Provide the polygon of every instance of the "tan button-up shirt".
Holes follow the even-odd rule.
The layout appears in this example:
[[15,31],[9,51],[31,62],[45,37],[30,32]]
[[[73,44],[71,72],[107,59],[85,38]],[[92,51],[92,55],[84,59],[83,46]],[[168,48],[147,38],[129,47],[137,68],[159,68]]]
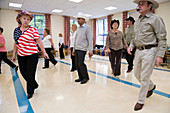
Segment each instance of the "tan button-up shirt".
[[110,31],[107,36],[106,41],[106,48],[110,48],[114,50],[119,50],[125,48],[123,47],[127,47],[127,43],[126,42],[121,31],[115,33],[115,32]]
[[138,47],[140,46],[153,45],[158,45],[157,50],[158,48],[157,55],[157,56],[162,57],[163,57],[166,49],[166,34],[167,34],[166,32],[164,23],[161,17],[152,13],[153,12],[149,12],[149,13],[143,16],[139,16],[139,17],[135,23],[134,26],[134,30],[135,36],[133,40],[131,42],[130,47],[134,47],[134,45]]
[[130,43],[134,36],[134,25],[132,25],[130,26],[126,28],[125,27],[124,37],[126,40],[127,44],[131,44]]

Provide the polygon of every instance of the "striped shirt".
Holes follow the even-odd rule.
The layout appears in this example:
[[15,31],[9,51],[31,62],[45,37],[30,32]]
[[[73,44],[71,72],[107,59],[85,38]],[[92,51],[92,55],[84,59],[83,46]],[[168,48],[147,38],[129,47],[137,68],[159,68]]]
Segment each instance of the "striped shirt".
[[32,27],[30,27],[22,33],[20,29],[20,27],[19,27],[15,29],[14,32],[14,37],[17,47],[17,54],[20,56],[26,56],[31,55],[37,53],[38,53],[38,49],[37,45],[35,41],[35,39],[38,39],[40,37],[36,28]]

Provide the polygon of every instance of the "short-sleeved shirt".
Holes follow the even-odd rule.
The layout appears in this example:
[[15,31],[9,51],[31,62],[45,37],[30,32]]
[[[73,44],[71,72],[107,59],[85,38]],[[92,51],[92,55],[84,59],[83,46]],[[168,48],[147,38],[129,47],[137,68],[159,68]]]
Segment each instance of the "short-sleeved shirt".
[[60,45],[64,44],[64,42],[63,37],[59,37],[59,43]]
[[51,39],[51,37],[52,36],[48,35],[47,36],[46,35],[42,41],[44,46],[44,48],[51,48],[51,43],[49,39]]
[[[38,49],[37,44],[35,41],[36,39],[40,38],[40,37],[36,28],[32,27],[30,27],[22,33],[20,29],[20,27],[19,27],[15,29],[14,32],[14,38],[16,42],[17,48],[17,54],[20,56],[26,56],[31,55],[37,53],[38,53]],[[16,37],[19,36],[19,37],[17,40]]]
[[73,32],[73,33],[70,37],[70,47],[74,47],[75,37],[76,32],[75,34],[75,32],[77,31]]
[[5,41],[4,37],[2,36],[4,35],[0,35],[0,44],[5,44],[1,47],[0,48],[0,52],[6,52]]

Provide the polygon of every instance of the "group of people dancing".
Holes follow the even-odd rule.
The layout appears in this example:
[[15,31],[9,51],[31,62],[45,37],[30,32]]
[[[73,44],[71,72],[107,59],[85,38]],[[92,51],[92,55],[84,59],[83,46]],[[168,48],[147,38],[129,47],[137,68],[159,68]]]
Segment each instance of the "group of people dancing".
[[[126,54],[126,59],[128,63],[128,67],[127,71],[128,73],[133,70],[134,74],[137,79],[141,84],[139,96],[137,102],[134,107],[135,111],[142,109],[144,105],[145,99],[149,97],[153,94],[153,90],[155,90],[156,86],[150,79],[153,69],[155,65],[155,60],[157,66],[161,65],[163,61],[162,59],[164,55],[166,48],[166,32],[164,23],[161,17],[156,15],[152,13],[152,10],[158,8],[159,4],[153,0],[134,0],[134,3],[138,4],[137,10],[140,14],[139,18],[135,21],[133,17],[126,18],[126,21],[128,26],[123,34],[118,28],[120,24],[119,20],[113,19],[110,25],[111,29],[108,33],[106,41],[106,49],[109,54],[109,58],[113,75],[117,78],[121,75],[121,65],[122,51],[125,50]],[[49,68],[49,61],[55,66],[57,62],[51,52],[50,53],[52,46],[55,51],[53,40],[50,35],[50,30],[45,27],[43,36],[44,38],[42,42],[36,28],[30,26],[29,24],[33,17],[28,11],[22,10],[24,11],[19,12],[16,19],[19,25],[14,31],[14,40],[13,55],[12,60],[15,61],[17,54],[19,68],[22,76],[26,80],[27,86],[27,95],[28,99],[32,98],[35,89],[38,88],[38,84],[35,79],[35,74],[37,66],[38,60],[38,50],[37,43],[44,55],[45,61],[43,69]],[[92,32],[90,26],[86,24],[88,18],[83,14],[78,14],[77,19],[79,26],[78,28],[76,24],[72,24],[72,29],[73,33],[71,35],[70,42],[71,55],[72,63],[71,72],[77,70],[78,74],[78,79],[75,80],[75,82],[80,82],[80,84],[84,84],[88,82],[90,78],[89,77],[86,64],[84,62],[87,51],[89,51],[88,55],[91,57],[93,56],[93,37]],[[2,36],[3,29],[0,27],[0,47],[2,47],[0,50],[0,61],[3,60],[7,63],[13,68],[17,71],[18,67],[9,60],[7,58],[5,46],[2,42],[4,43]],[[64,59],[63,49],[64,43],[63,38],[59,38],[59,43],[60,59]],[[134,53],[135,57],[134,70],[133,65]],[[62,34],[59,34],[59,37],[62,37]]]
[[[44,66],[41,68],[44,69],[49,68],[49,60],[54,66],[57,64],[57,60],[56,60],[51,52],[52,48],[53,49],[55,50],[54,45],[52,38],[50,34],[50,30],[47,28],[44,29],[43,38],[42,42],[36,28],[32,27],[29,25],[32,19],[33,19],[33,15],[28,12],[28,11],[24,10],[19,12],[16,18],[16,22],[17,21],[19,26],[14,30],[14,40],[15,40],[13,48],[13,53],[12,60],[16,62],[16,57],[17,55],[18,62],[18,66],[16,65],[7,58],[7,52],[5,46],[5,40],[2,34],[3,32],[3,28],[0,28],[0,65],[2,60],[7,63],[10,67],[15,68],[16,72],[17,71],[19,66],[22,77],[26,80],[27,91],[27,95],[28,99],[32,98],[35,89],[39,86],[36,80],[35,79],[35,75],[37,67],[38,61],[38,54],[39,50],[38,47],[40,48],[43,53],[44,57]],[[79,15],[78,22],[81,25],[80,29],[78,29],[76,24],[73,24],[72,27],[73,33],[70,40],[71,40],[70,48],[72,53],[71,55],[72,63],[72,67],[70,71],[72,72],[76,70],[78,71],[79,77],[75,82],[81,82],[81,85],[82,84],[86,83],[89,79],[89,78],[86,65],[84,63],[84,59],[90,42],[90,50],[91,52],[89,53],[90,57],[93,55],[92,50],[93,48],[92,43],[93,45],[92,33],[90,27],[86,25],[84,17],[81,16],[83,15]],[[60,59],[64,59],[65,57],[63,51],[64,45],[64,41],[63,37],[61,33],[59,33],[59,47]],[[78,38],[77,41],[75,37],[76,35],[79,39],[82,35],[83,32],[84,39],[80,41]],[[87,38],[86,35],[86,31],[88,35],[88,39],[85,41],[82,41]],[[77,29],[77,32],[75,32],[76,30]],[[0,72],[1,74],[1,69]]]
[[109,59],[111,63],[112,72],[115,77],[118,77],[121,73],[120,69],[121,65],[121,58],[123,49],[125,49],[126,56],[125,57],[128,63],[128,67],[127,71],[128,73],[132,71],[133,67],[133,63],[134,55],[135,53],[134,74],[137,79],[141,84],[140,92],[139,95],[138,100],[134,107],[134,110],[137,111],[142,109],[144,105],[145,99],[150,97],[153,93],[153,89],[154,91],[156,89],[156,85],[150,79],[156,61],[156,66],[160,66],[163,62],[163,58],[165,53],[166,47],[166,40],[167,42],[166,35],[166,31],[164,23],[161,17],[157,15],[152,13],[152,10],[156,9],[160,6],[159,5],[155,0],[134,0],[134,3],[138,4],[137,10],[140,14],[139,18],[135,21],[133,17],[130,17],[126,19],[128,27],[125,29],[124,36],[122,32],[118,30],[119,24],[119,20],[112,20],[110,25],[111,29],[108,34],[107,36],[106,43],[106,48],[109,54]]

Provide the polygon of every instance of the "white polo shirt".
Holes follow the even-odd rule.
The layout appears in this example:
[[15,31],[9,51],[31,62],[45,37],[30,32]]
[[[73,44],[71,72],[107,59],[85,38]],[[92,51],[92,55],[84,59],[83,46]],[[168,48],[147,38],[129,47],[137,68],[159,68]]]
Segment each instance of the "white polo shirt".
[[44,48],[51,48],[51,43],[49,39],[51,39],[51,37],[52,36],[48,35],[47,36],[46,35],[42,41],[44,46]]

